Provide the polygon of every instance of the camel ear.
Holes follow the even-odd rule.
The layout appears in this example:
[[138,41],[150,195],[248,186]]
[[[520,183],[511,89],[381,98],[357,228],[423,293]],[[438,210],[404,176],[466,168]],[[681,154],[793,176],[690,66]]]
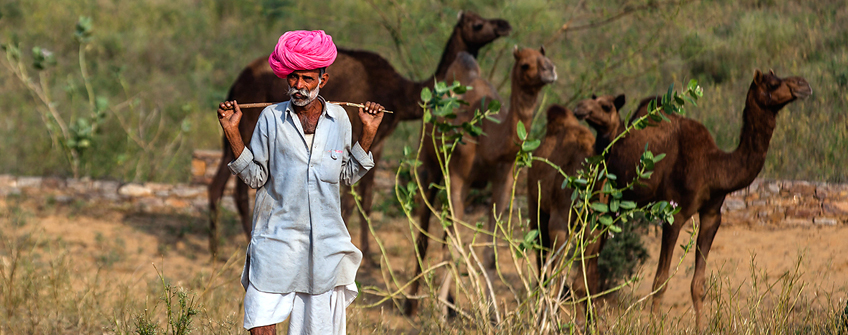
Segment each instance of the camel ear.
[[541,46],[540,47],[540,52],[544,57],[545,55],[545,49],[543,45]]
[[464,14],[464,11],[460,10],[457,15],[457,21],[460,21],[462,18]]
[[761,82],[762,78],[762,72],[758,69],[755,70],[754,79],[754,84],[755,82],[758,86]]
[[595,93],[594,92],[591,96],[592,101],[593,100],[597,99],[597,97]]
[[625,95],[623,94],[621,94],[617,96],[616,97],[614,101],[614,105],[619,112],[625,103]]
[[776,77],[775,73],[774,73],[773,69],[769,69],[770,76],[771,75]]
[[518,52],[519,54],[519,48],[517,44],[513,46],[515,47],[514,48],[513,53],[515,59],[518,59],[519,57]]

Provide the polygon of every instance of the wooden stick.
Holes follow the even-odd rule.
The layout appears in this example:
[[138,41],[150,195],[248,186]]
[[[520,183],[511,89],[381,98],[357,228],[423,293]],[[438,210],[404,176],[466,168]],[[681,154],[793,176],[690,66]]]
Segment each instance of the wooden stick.
[[[263,108],[276,103],[248,103],[246,104],[239,104],[239,107],[243,109],[246,108]],[[329,103],[346,106],[353,107],[365,108],[365,106],[361,104],[354,103],[348,102],[327,102]],[[393,113],[392,111],[384,110],[383,109],[382,113]]]

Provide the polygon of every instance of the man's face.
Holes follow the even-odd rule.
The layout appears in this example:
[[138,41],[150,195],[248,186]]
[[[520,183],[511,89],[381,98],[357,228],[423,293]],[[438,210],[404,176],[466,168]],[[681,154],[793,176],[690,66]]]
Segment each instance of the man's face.
[[320,88],[324,86],[329,76],[325,73],[321,77],[319,70],[305,70],[295,71],[289,74],[286,79],[289,86],[288,93],[293,104],[301,107],[310,104],[318,95]]

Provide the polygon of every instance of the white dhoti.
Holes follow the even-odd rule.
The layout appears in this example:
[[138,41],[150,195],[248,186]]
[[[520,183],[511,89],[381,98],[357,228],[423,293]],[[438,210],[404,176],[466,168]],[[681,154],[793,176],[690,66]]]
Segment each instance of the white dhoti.
[[244,328],[248,329],[276,324],[285,321],[290,316],[288,334],[325,334],[342,335],[346,334],[346,309],[356,297],[358,293],[355,283],[344,286],[337,286],[332,290],[321,294],[313,295],[302,293],[271,293],[258,291],[251,282],[246,290],[244,302]]

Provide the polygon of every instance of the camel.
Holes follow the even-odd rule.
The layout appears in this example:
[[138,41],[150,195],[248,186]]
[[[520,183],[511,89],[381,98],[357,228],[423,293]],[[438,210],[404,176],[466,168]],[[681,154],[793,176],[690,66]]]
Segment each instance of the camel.
[[[697,238],[695,269],[691,286],[691,293],[698,330],[702,322],[702,308],[705,291],[705,269],[712,242],[721,223],[721,207],[728,193],[748,187],[762,169],[776,122],[777,114],[783,107],[797,99],[803,99],[812,94],[812,89],[805,79],[798,77],[779,78],[771,70],[768,75],[756,70],[746,98],[739,144],[733,152],[725,152],[717,147],[709,132],[701,123],[678,115],[667,115],[671,122],[655,122],[656,126],[634,131],[612,147],[607,159],[609,172],[614,173],[619,181],[629,181],[636,177],[635,169],[647,142],[649,150],[656,154],[665,153],[666,157],[655,165],[652,176],[624,194],[624,199],[634,201],[641,206],[651,202],[662,201],[676,202],[680,207],[679,213],[675,214],[673,224],[662,224],[662,243],[653,289],[656,293],[652,302],[652,313],[659,312],[672,257],[681,228],[695,213],[699,213],[700,227]],[[642,101],[634,118],[647,114],[648,98]]]
[[[454,214],[460,220],[465,212],[463,201],[470,187],[485,187],[488,182],[492,182],[493,201],[498,211],[503,212],[509,201],[509,188],[513,181],[512,172],[515,158],[521,143],[516,130],[519,120],[527,126],[531,122],[539,93],[544,86],[555,81],[557,77],[554,65],[545,55],[543,46],[540,50],[528,49],[520,49],[516,46],[514,53],[515,63],[511,71],[511,92],[509,108],[494,116],[500,123],[485,120],[481,126],[486,135],[466,140],[464,144],[457,146],[449,163],[451,183],[450,195],[453,200]],[[424,180],[422,185],[437,184],[443,179],[431,138],[427,136],[424,140],[424,146],[420,170]],[[424,259],[428,246],[428,237],[423,233],[428,230],[431,213],[426,206],[421,205],[419,216],[421,228],[424,232],[419,232],[416,243],[416,250]],[[473,101],[464,114],[460,112],[455,122],[459,123],[469,121],[473,115],[469,111],[483,108],[484,100]],[[406,314],[414,314],[417,310],[417,300],[406,300]],[[435,201],[437,189],[429,188],[424,192],[431,203]],[[494,267],[494,257],[486,255],[486,267],[490,269]],[[416,293],[420,284],[417,280],[409,288],[412,294]],[[494,231],[494,217],[490,217],[487,230]],[[422,272],[420,264],[416,261],[415,277]],[[429,135],[432,125],[428,125],[425,133]],[[467,57],[459,61],[470,61]]]
[[[581,167],[586,158],[600,154],[612,140],[621,133],[624,125],[618,112],[625,102],[624,94],[616,96],[609,95],[598,97],[593,95],[591,99],[581,101],[573,112],[560,105],[552,105],[547,111],[547,120],[546,133],[540,146],[534,152],[535,156],[547,159],[558,166],[568,175],[574,175]],[[547,163],[537,162],[528,170],[527,184],[529,212],[531,223],[531,229],[539,229],[542,246],[554,253],[569,238],[570,224],[578,213],[572,211],[571,188],[561,188],[565,178]],[[597,271],[586,273],[589,292],[598,293],[600,282]],[[589,244],[584,253],[588,256],[597,254],[603,246],[603,236],[598,242]],[[575,292],[582,295],[585,291],[582,275],[571,285]],[[540,251],[537,255],[537,267],[541,272],[545,253]],[[593,135],[589,129],[578,122],[581,118],[597,131],[597,136]],[[589,257],[585,262],[596,264],[586,269],[597,270],[597,257]]]
[[[384,141],[394,130],[400,121],[420,119],[424,113],[418,104],[423,87],[432,87],[434,80],[444,78],[449,62],[453,61],[458,53],[463,51],[475,56],[482,47],[511,32],[511,27],[507,21],[499,19],[485,19],[472,12],[461,12],[443,53],[441,60],[433,76],[422,81],[415,82],[402,77],[383,57],[371,52],[338,48],[337,60],[328,69],[331,78],[322,90],[321,95],[331,101],[343,101],[359,103],[374,100],[395,113],[385,115],[374,140],[371,151],[376,165],[380,161]],[[227,100],[243,102],[275,102],[288,100],[286,80],[275,76],[267,62],[267,55],[253,61],[242,71],[229,91]],[[217,255],[217,234],[218,204],[230,175],[227,164],[235,159],[224,137],[223,154],[217,172],[208,188],[210,224],[210,252]],[[236,178],[235,200],[246,237],[250,239],[251,223],[247,185]],[[372,199],[372,188],[375,172],[364,175],[356,189],[362,197],[362,205],[366,216],[370,214]],[[259,108],[245,109],[240,128],[243,138],[250,139],[261,111]],[[343,191],[342,214],[347,222],[355,206],[353,196]],[[360,248],[364,255],[368,255],[369,245],[367,224],[361,219]],[[357,140],[362,130],[358,117],[352,117],[353,141]],[[365,264],[369,264],[370,258],[365,256]],[[355,114],[356,110],[350,109],[348,114]]]

